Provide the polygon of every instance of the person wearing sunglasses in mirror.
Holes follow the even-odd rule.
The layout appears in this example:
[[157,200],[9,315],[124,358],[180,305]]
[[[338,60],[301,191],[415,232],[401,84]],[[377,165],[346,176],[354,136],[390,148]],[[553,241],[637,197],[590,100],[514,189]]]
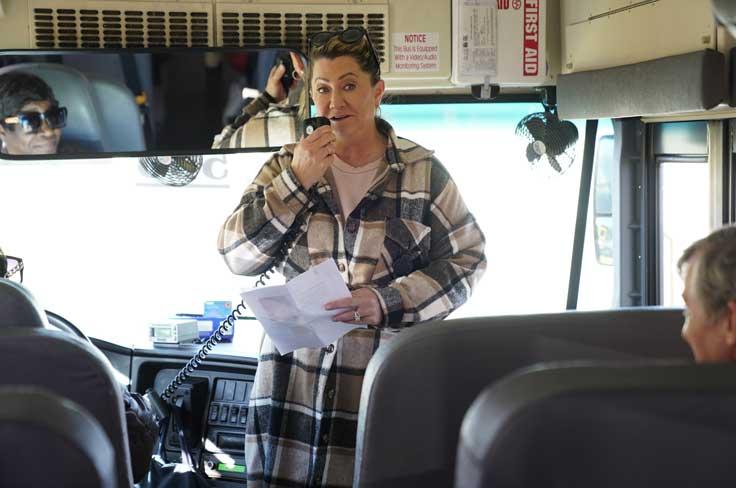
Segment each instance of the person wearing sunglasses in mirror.
[[278,56],[268,75],[265,90],[247,103],[232,123],[225,126],[221,132],[215,136],[212,147],[213,149],[278,146],[285,142],[295,141],[298,137],[298,120],[304,114],[299,114],[299,106],[307,104],[303,89],[299,90],[305,68],[300,54],[293,52],[283,52]]
[[0,76],[0,152],[11,155],[37,155],[56,154],[61,137],[61,129],[66,126],[67,111],[65,107],[60,107],[50,86],[40,78],[34,75],[18,71],[11,71]]
[[385,91],[378,55],[364,28],[349,28],[343,31],[318,33],[310,38],[307,79],[318,116],[329,118],[329,124],[319,126],[295,144],[287,144],[266,162],[219,233],[218,246],[228,266],[236,274],[257,275],[276,265],[287,280],[328,259],[334,260],[352,296],[323,305],[334,321],[361,325],[325,348],[303,348],[282,356],[266,336],[262,344],[246,422],[245,448],[247,487],[284,486],[352,487],[361,389],[366,368],[375,351],[407,326],[445,318],[467,300],[486,267],[483,234],[447,170],[429,149],[397,136],[390,124],[380,117],[379,106]]

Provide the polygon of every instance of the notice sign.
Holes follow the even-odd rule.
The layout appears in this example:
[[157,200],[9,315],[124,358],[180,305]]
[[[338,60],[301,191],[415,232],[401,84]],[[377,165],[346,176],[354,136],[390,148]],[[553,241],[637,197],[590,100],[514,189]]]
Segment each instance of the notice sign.
[[414,32],[412,33],[394,33],[392,38],[393,44],[392,72],[435,72],[439,71],[439,36],[437,32]]

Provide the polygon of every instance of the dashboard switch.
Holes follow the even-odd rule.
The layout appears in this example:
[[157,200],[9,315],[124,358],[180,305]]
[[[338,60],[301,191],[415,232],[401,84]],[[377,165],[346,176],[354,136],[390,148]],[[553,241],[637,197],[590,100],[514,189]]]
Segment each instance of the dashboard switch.
[[212,405],[210,409],[210,421],[216,421],[218,418],[219,410],[218,405]]

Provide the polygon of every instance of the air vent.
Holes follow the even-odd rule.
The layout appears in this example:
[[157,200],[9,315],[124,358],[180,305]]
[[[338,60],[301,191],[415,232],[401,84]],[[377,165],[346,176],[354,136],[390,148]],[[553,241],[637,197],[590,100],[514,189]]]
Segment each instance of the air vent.
[[352,26],[362,26],[368,31],[381,59],[383,73],[390,69],[387,62],[388,5],[360,4],[279,4],[277,11],[273,5],[216,3],[216,18],[217,44],[221,46],[234,47],[279,47],[283,46],[294,48],[306,52],[308,37],[313,33],[329,30],[339,30]]
[[169,4],[158,2],[154,4],[156,8],[149,8],[147,4],[131,2],[65,2],[32,1],[30,5],[32,20],[32,46],[38,48],[135,48],[163,46],[168,47],[206,47],[213,44],[212,8],[210,4],[177,2]]

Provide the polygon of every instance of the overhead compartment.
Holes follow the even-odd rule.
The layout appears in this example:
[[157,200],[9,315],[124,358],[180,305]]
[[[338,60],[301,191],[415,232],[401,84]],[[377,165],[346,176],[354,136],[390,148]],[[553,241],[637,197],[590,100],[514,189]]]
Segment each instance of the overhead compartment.
[[717,49],[716,23],[709,0],[562,0],[561,7],[562,37],[562,73],[565,74],[626,65],[709,49]]

